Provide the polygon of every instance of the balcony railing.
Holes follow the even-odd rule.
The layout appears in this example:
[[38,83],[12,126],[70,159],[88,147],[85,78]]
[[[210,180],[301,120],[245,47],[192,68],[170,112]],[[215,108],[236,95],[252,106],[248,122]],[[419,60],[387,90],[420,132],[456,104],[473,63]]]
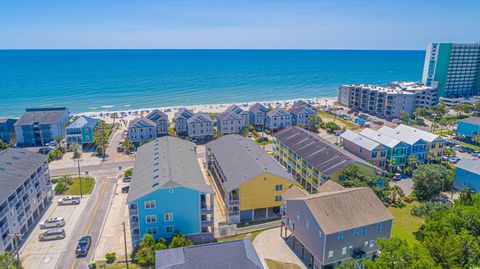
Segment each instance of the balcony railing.
[[235,212],[229,212],[229,216],[239,216],[240,214],[241,213],[237,211]]
[[232,206],[239,206],[240,205],[240,201],[238,200],[229,200],[229,205]]
[[214,221],[212,220],[202,220],[201,222],[201,226],[204,227],[212,226],[214,225]]
[[132,215],[137,215],[138,213],[138,209],[134,209],[130,208],[129,210],[129,214]]
[[202,207],[201,209],[201,213],[209,213],[213,212],[213,207]]

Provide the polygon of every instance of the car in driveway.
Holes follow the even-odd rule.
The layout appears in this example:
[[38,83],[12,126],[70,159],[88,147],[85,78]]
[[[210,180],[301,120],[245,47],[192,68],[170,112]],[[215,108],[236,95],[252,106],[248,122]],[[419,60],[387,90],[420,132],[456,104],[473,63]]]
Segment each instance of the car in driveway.
[[453,164],[455,164],[459,162],[460,160],[460,158],[453,156],[449,158],[449,162]]
[[39,226],[41,229],[52,228],[57,228],[65,226],[65,221],[63,217],[53,217],[55,218],[50,218],[45,220],[39,224]]
[[122,180],[122,182],[131,182],[131,178],[133,177],[130,176],[126,176],[128,177],[124,177]]
[[122,193],[128,193],[129,191],[129,186],[125,186],[121,188]]
[[58,205],[73,205],[80,204],[80,197],[66,196],[65,197],[58,199]]
[[51,229],[44,232],[39,235],[39,241],[53,240],[64,239],[66,236],[65,232],[63,228],[58,228],[54,229]]
[[75,251],[75,254],[78,256],[85,256],[87,255],[90,248],[92,239],[91,236],[83,236],[78,242],[77,247]]

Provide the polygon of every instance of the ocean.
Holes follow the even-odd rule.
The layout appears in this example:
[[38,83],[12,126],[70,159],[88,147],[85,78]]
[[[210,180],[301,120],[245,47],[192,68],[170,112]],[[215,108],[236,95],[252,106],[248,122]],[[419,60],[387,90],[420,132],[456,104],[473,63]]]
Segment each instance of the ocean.
[[109,110],[113,111],[144,108],[257,101],[268,101],[318,97],[337,97],[339,84],[362,83],[384,84],[395,80],[421,81],[425,51],[305,50],[0,50],[0,117],[17,117],[28,107],[67,106],[74,113]]

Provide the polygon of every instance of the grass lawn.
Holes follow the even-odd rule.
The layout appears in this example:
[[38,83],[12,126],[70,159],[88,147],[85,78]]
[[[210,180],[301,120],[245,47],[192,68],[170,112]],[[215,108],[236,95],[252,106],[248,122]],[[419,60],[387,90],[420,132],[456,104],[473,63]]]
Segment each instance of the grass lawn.
[[[90,177],[86,178],[82,176],[82,186],[83,194],[91,194],[95,185],[95,179]],[[65,193],[67,195],[80,195],[80,181],[78,177],[78,176],[73,178],[73,180],[72,184],[67,190]]]
[[[111,264],[105,262],[107,261],[96,261],[96,268],[109,269],[121,269],[126,268],[126,265],[123,260],[120,264],[118,261],[116,261]],[[142,267],[139,265],[129,262],[129,269],[138,269],[149,268],[147,267]]]
[[250,233],[236,235],[222,238],[218,239],[218,242],[222,242],[236,240],[247,238],[251,240],[252,241],[254,240],[256,236],[262,232],[272,228],[267,228],[269,229],[266,229],[254,231]]
[[295,264],[281,262],[269,259],[265,259],[265,260],[267,264],[270,269],[300,269],[301,267]]
[[472,149],[475,150],[480,150],[480,147],[479,147],[475,145],[470,144],[465,142],[461,142],[461,145]]
[[[353,130],[359,129],[360,127],[352,122],[336,116],[335,122],[339,125],[348,129]],[[319,111],[318,114],[318,115],[322,120],[329,119],[325,122],[333,121],[333,120],[335,116],[327,112],[323,111]]]
[[434,134],[443,135],[453,135],[454,133],[454,132],[450,130],[444,129],[442,130],[438,129],[433,131]]
[[392,234],[397,237],[407,240],[410,244],[414,244],[418,242],[415,237],[413,233],[416,232],[423,223],[423,219],[421,218],[415,217],[410,214],[411,210],[414,205],[418,205],[420,203],[415,201],[411,203],[406,203],[403,208],[390,207],[388,208],[394,217],[393,223]]

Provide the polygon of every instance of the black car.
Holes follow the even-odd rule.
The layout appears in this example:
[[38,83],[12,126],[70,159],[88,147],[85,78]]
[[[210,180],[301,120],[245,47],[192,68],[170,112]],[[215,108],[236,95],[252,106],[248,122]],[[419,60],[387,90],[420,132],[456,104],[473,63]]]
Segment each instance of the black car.
[[129,186],[125,186],[121,188],[122,193],[128,193],[129,191]]
[[83,236],[78,242],[77,247],[75,253],[78,256],[85,256],[88,254],[89,248],[90,248],[92,239],[91,236]]

